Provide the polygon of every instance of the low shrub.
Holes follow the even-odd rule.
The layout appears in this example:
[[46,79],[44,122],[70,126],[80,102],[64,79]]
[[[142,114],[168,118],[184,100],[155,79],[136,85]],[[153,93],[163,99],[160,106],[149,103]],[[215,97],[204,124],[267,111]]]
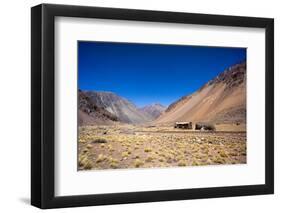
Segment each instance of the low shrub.
[[96,139],[91,142],[93,143],[107,143],[107,140],[99,138],[100,139]]
[[143,150],[146,152],[151,152],[153,150],[149,147],[147,147]]
[[135,167],[138,168],[143,165],[144,165],[143,161],[139,160],[141,159],[136,159],[134,163]]
[[122,158],[125,158],[129,156],[129,153],[125,151],[126,152],[122,152],[121,154]]
[[107,158],[105,155],[101,154],[99,154],[98,158],[96,160],[97,163],[99,163],[106,160]]
[[154,159],[154,157],[150,156],[149,155],[145,161],[148,162],[152,162]]
[[187,165],[186,161],[182,160],[181,160],[177,163],[179,164],[177,165],[182,167],[183,166],[187,166]]
[[84,169],[87,170],[94,168],[93,167],[93,163],[89,160],[87,160],[84,166]]
[[87,144],[86,148],[89,149],[91,149],[93,146],[91,144]]
[[111,162],[110,165],[110,167],[114,169],[118,168],[118,166],[117,162]]

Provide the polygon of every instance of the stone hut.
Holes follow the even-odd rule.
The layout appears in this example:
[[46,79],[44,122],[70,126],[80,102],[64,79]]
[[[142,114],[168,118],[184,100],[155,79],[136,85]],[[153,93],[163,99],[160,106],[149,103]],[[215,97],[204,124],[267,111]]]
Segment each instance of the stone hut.
[[192,122],[176,122],[174,126],[174,128],[188,129],[192,129]]

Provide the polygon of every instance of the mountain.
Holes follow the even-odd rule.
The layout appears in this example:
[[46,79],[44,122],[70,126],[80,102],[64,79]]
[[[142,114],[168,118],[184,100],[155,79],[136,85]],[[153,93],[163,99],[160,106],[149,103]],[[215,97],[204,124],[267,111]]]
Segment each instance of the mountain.
[[110,124],[118,120],[117,116],[116,116],[109,112],[103,107],[102,106],[98,106],[86,93],[79,90],[79,108],[78,113],[79,121],[79,125],[101,124]]
[[153,120],[159,117],[166,109],[166,107],[158,103],[153,104],[149,105],[148,105],[139,109],[139,110],[145,114],[147,114],[150,118],[151,116],[151,120]]
[[157,124],[170,124],[179,121],[191,121],[196,122],[200,121],[216,123],[234,123],[238,122],[242,123],[246,123],[246,63],[244,62],[230,67],[216,77],[205,84],[198,90],[192,94],[183,97],[170,105],[166,110],[154,123]]
[[[150,121],[150,117],[149,117],[145,114],[139,111],[135,105],[126,99],[115,94],[111,92],[107,92],[87,91],[81,91],[88,99],[91,104],[92,102],[94,106],[99,110],[103,109],[102,114],[104,115],[101,119],[102,121],[106,121],[107,122],[109,120],[114,121],[118,121],[124,123],[129,123],[136,124],[143,123],[149,121]],[[104,113],[105,110],[108,113]]]

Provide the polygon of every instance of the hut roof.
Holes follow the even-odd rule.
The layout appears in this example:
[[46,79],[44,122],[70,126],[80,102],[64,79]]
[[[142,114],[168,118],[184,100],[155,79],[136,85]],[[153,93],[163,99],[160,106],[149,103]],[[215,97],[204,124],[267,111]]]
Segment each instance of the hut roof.
[[189,124],[191,122],[175,122],[175,124]]

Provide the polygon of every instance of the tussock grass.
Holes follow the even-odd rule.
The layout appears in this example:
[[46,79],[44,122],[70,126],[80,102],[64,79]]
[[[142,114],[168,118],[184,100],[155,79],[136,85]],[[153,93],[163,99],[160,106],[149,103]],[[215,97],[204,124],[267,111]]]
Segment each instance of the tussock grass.
[[157,160],[160,162],[164,162],[166,160],[162,157],[161,157]]
[[87,149],[85,149],[81,152],[85,154],[89,152],[89,150]]
[[222,158],[224,158],[228,157],[227,153],[223,150],[220,150],[219,153]]
[[129,153],[126,151],[121,153],[122,158],[125,158],[129,156]]
[[[150,167],[164,167],[200,165],[229,164],[246,163],[246,139],[245,135],[218,135],[214,132],[205,134],[199,132],[196,134],[165,134],[161,134],[162,130],[172,131],[169,127],[156,127],[150,128],[128,125],[117,125],[115,126],[90,126],[79,128],[79,155],[78,164],[80,169],[84,169],[92,167],[92,169],[129,168]],[[135,132],[135,134],[122,134],[124,128]],[[155,134],[139,132],[137,131],[151,131],[158,131]],[[86,165],[89,160],[93,164],[91,165]],[[103,134],[106,130],[107,134]]]
[[88,160],[87,160],[84,166],[85,171],[86,170],[89,170],[93,168],[93,164],[92,161]]
[[138,159],[137,158],[134,162],[134,166],[137,168],[138,168],[143,165],[144,165],[144,162],[142,160]]
[[79,157],[78,162],[79,167],[83,167],[85,165],[87,158],[87,156],[83,155]]
[[91,144],[87,144],[86,148],[89,149],[91,149],[93,146]]
[[107,147],[109,151],[110,152],[114,152],[116,150],[111,146],[113,145],[108,145],[108,147]]
[[105,161],[107,158],[108,157],[102,154],[99,154],[96,160],[97,164],[98,163]]
[[178,166],[184,167],[182,166],[187,166],[187,162],[185,160],[181,160],[178,162]]
[[151,152],[153,150],[149,147],[147,147],[143,150],[146,152]]
[[94,140],[90,143],[107,143],[107,140],[105,139],[99,138]]
[[198,162],[194,160],[191,165],[194,166],[199,166],[200,165],[199,162]]
[[111,162],[110,165],[110,167],[114,169],[118,168],[118,163],[116,162]]
[[213,161],[214,162],[218,164],[224,164],[225,162],[226,161],[222,158],[218,156],[214,158]]
[[79,157],[78,162],[79,167],[81,167],[86,170],[88,170],[93,168],[93,162],[90,160],[89,160],[87,155],[83,155]]
[[152,162],[154,159],[154,157],[152,156],[148,156],[145,161],[148,162]]

